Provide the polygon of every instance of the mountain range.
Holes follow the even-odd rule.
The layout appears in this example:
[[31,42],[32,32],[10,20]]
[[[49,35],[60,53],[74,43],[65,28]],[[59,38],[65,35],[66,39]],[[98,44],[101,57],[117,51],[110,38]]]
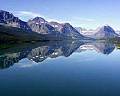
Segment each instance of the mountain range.
[[113,28],[108,25],[103,26],[98,28],[95,30],[89,30],[89,31],[85,29],[81,31],[81,28],[76,28],[71,25],[68,23],[59,23],[54,21],[50,22],[46,21],[44,18],[40,17],[36,17],[27,21],[28,22],[23,21],[17,17],[15,17],[12,13],[2,10],[0,10],[0,43],[7,42],[23,42],[28,41],[26,42],[37,41],[54,40],[65,40],[67,39],[71,40],[76,39],[92,39],[90,38],[99,39],[103,39],[114,38],[118,36],[115,32]]
[[[36,17],[32,19],[28,20],[28,22],[23,21],[21,20],[17,17],[16,17],[11,13],[6,11],[0,10],[0,28],[1,32],[0,30],[1,38],[0,36],[1,41],[5,41],[4,40],[3,36],[5,35],[5,38],[15,38],[15,41],[17,38],[18,40],[19,34],[22,40],[26,38],[29,38],[29,39],[25,39],[29,41],[30,39],[30,38],[32,38],[31,40],[56,40],[71,39],[75,39],[82,38],[80,39],[86,38],[78,32],[73,26],[68,23],[49,22],[44,19],[45,18],[40,17]],[[7,39],[9,40],[5,40],[7,41],[11,41],[11,39]],[[33,37],[32,36],[32,34],[34,34]],[[19,33],[18,31],[19,29]]]
[[80,32],[83,36],[88,37],[90,37],[96,39],[105,39],[118,37],[119,33],[118,35],[115,30],[111,27],[109,25],[106,25],[99,27],[95,30],[89,29],[91,30],[84,29],[86,28],[76,27],[76,30]]

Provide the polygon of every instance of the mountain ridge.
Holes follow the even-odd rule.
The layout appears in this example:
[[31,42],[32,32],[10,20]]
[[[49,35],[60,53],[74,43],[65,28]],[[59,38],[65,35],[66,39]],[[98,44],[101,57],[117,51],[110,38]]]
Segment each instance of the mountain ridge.
[[104,25],[100,27],[99,27],[95,30],[90,29],[92,30],[86,30],[88,29],[82,30],[82,28],[80,27],[76,27],[76,28],[78,31],[81,30],[80,32],[83,36],[92,38],[97,39],[102,39],[113,38],[118,37],[118,35],[114,29],[108,25]]
[[[108,25],[105,25],[101,27],[96,29],[96,30],[91,30],[89,31],[87,29],[84,29],[84,31],[83,32],[81,27],[80,28],[76,28],[71,25],[70,23],[59,23],[54,21],[49,22],[44,19],[44,18],[41,17],[35,17],[35,18],[28,20],[28,22],[23,21],[17,17],[14,16],[12,13],[3,10],[0,10],[0,24],[1,26],[0,26],[1,29],[0,30],[3,31],[3,29],[7,31],[6,33],[5,32],[2,32],[2,34],[5,33],[5,35],[7,34],[7,35],[11,33],[11,35],[14,35],[20,33],[20,30],[21,30],[21,34],[19,34],[21,36],[21,34],[24,34],[24,36],[23,36],[24,38],[21,38],[21,39],[25,39],[25,36],[27,35],[28,37],[26,37],[27,38],[29,37],[29,39],[27,40],[28,41],[30,40],[30,38],[37,38],[38,41],[40,40],[92,39],[93,38],[93,39],[109,39],[109,38],[115,38],[116,37],[119,36],[115,33],[115,30],[113,28]],[[31,34],[35,34],[36,33],[36,37],[32,37]],[[12,34],[12,32],[9,32],[14,30],[15,32],[13,32],[14,34]],[[4,39],[4,38],[0,37],[0,40],[2,41],[2,39]],[[15,28],[19,28],[19,32],[18,32],[18,29]],[[9,36],[7,37],[6,35],[6,38],[11,37]],[[31,39],[31,40],[36,40],[36,39]],[[11,27],[11,29],[7,27]],[[9,42],[9,40],[6,41]],[[13,28],[13,30],[11,30]],[[43,39],[43,37],[45,38]],[[10,30],[7,29],[10,29]],[[90,32],[91,31],[91,33]]]
[[[46,35],[50,35],[53,37],[51,38],[63,37],[62,40],[65,39],[81,39],[85,37],[79,33],[73,26],[68,23],[61,23],[63,24],[58,23],[58,22],[56,23],[60,25],[56,28],[55,25],[54,27],[52,23],[45,20],[44,18],[40,17],[36,17],[32,19],[28,20],[28,22],[23,21],[17,17],[16,17],[11,13],[6,11],[0,10],[0,25],[5,26],[17,28],[21,28],[19,29],[24,30],[27,32],[28,30],[28,35],[31,31],[31,33],[35,32],[39,34]],[[48,37],[47,39],[49,39]],[[61,28],[58,28],[59,27]]]

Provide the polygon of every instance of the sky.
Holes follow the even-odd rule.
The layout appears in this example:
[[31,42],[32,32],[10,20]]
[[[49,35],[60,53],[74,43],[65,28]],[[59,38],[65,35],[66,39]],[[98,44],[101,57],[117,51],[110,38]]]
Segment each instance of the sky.
[[8,11],[12,13],[16,16],[23,20],[27,21],[27,20],[35,17],[38,16],[42,17],[49,21],[54,21],[63,22],[63,23],[67,22],[71,24],[75,27],[81,27],[89,29],[95,29],[100,26],[108,24],[116,30],[120,30],[120,0],[0,0],[1,4],[0,5],[0,10],[3,10]]

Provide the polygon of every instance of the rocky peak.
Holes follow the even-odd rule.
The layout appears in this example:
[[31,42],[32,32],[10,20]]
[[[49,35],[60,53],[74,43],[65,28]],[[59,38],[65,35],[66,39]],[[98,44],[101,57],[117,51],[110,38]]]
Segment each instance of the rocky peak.
[[50,34],[54,31],[56,31],[53,29],[55,28],[48,24],[48,23],[44,18],[38,17],[37,17],[33,18],[33,19],[28,21],[28,24],[32,30],[32,31],[42,34]]
[[6,11],[0,10],[0,24],[8,26],[15,27],[27,30],[31,31],[30,27],[27,25],[27,23],[21,20],[17,17],[16,18],[13,14]]
[[0,23],[7,23],[7,21],[9,21],[13,19],[14,17],[14,15],[13,14],[6,11],[0,10]]
[[47,23],[47,22],[44,18],[40,17],[36,17],[28,21],[28,23],[33,23],[31,24],[35,23],[33,24],[39,24],[39,25]]
[[104,25],[106,26],[102,26],[100,29],[104,31],[109,31],[107,32],[115,33],[114,29],[108,25]]
[[85,37],[79,33],[74,27],[71,27],[73,26],[68,23],[64,23],[63,25],[63,29],[62,27],[61,31],[68,36],[75,37],[73,38],[80,37]]
[[73,38],[80,37],[85,37],[83,36],[73,27],[71,27],[73,26],[69,24],[71,23],[62,23],[54,22],[50,22],[48,23],[56,29],[56,31],[58,31],[62,34],[66,36],[69,36]]
[[51,21],[53,22],[49,22],[50,25],[54,27],[58,27],[63,25],[57,22]]
[[56,31],[61,31],[62,27],[63,29],[63,24],[56,22],[52,22],[54,21],[48,23],[50,24],[50,25],[55,28]]
[[108,26],[110,25],[104,25],[106,26],[99,27],[96,32],[95,35],[96,38],[111,38],[112,36],[112,38],[116,36],[117,36],[117,35],[112,27]]
[[64,23],[63,25],[63,29],[67,30],[68,31],[72,31],[70,30],[78,31],[76,29],[72,27],[73,26],[68,23]]

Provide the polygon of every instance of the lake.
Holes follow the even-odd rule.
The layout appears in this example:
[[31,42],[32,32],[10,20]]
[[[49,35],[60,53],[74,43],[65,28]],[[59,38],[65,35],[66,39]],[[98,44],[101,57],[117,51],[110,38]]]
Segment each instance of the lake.
[[58,41],[55,42],[43,42],[28,44],[19,44],[9,48],[8,49],[0,50],[0,96],[120,96],[120,52],[119,47],[115,44],[105,41]]

